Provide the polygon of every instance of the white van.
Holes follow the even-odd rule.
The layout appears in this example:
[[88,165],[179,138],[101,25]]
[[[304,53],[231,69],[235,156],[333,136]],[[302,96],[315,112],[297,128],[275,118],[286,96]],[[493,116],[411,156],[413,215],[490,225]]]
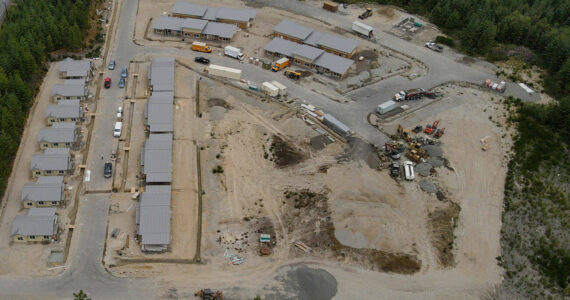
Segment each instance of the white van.
[[122,106],[119,106],[117,111],[117,115],[116,116],[118,120],[121,120],[122,118]]
[[116,122],[115,125],[114,130],[114,134],[113,132],[114,137],[119,137],[121,136],[122,126],[122,122]]
[[413,163],[410,161],[405,161],[404,164],[405,179],[408,180],[414,180],[415,176],[414,174],[414,170]]

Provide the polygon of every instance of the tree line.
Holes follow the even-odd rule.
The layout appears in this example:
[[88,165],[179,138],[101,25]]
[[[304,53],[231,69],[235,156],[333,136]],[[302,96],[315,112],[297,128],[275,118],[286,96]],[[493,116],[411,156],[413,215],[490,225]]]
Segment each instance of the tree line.
[[32,1],[18,0],[8,7],[6,18],[0,30],[0,195],[4,194],[7,180],[10,174],[15,154],[18,148],[27,115],[42,79],[48,69],[46,64],[51,52],[64,49],[73,51],[80,50],[83,46],[83,36],[89,27],[88,13],[91,4],[91,0],[38,0]]

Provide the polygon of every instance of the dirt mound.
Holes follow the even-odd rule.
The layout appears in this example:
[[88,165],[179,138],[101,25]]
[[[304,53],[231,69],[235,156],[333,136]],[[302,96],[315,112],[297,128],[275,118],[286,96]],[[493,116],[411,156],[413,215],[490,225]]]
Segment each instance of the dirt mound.
[[211,108],[215,106],[218,106],[223,107],[227,109],[232,109],[232,106],[227,103],[224,99],[218,98],[209,98],[207,102],[208,103],[208,107]]
[[382,7],[378,9],[377,8],[377,13],[381,15],[383,15],[389,18],[390,18],[394,17],[395,13],[393,8],[389,7]]
[[365,161],[369,167],[373,169],[377,169],[382,163],[377,153],[371,145],[363,141],[362,139],[354,137],[347,138],[349,145],[347,150],[340,158],[341,161],[356,160],[361,159]]
[[321,150],[325,148],[328,144],[332,143],[326,136],[322,135],[319,135],[315,136],[310,139],[310,143],[311,147],[315,150]]
[[437,250],[437,255],[442,266],[449,267],[454,265],[454,257],[452,252],[454,237],[454,230],[457,224],[459,218],[460,208],[457,204],[447,200],[445,207],[437,209],[428,213],[428,222],[430,226],[430,236],[433,247]]
[[303,151],[299,149],[294,148],[292,144],[286,141],[280,137],[275,134],[272,138],[272,142],[270,148],[270,152],[272,153],[274,162],[278,167],[282,168],[290,166],[295,165],[306,159],[307,157]]

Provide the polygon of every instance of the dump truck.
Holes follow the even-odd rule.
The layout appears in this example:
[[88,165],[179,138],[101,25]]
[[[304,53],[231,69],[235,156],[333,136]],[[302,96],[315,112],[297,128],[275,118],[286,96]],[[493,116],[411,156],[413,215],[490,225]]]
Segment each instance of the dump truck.
[[285,70],[284,75],[292,79],[299,80],[301,76],[301,73],[299,72],[294,71],[290,70]]
[[366,9],[360,16],[359,14],[359,19],[365,19],[371,16],[373,13],[371,8],[366,8]]
[[212,49],[205,43],[201,42],[195,42],[197,41],[193,42],[191,46],[191,50],[196,51],[208,53],[212,53]]
[[373,29],[372,27],[366,24],[356,21],[355,20],[352,24],[352,30],[358,33],[359,34],[364,36],[368,38],[372,38],[374,36]]
[[423,98],[425,96],[430,97],[434,97],[435,93],[430,92],[426,91],[425,90],[420,88],[416,88],[416,89],[405,90],[399,92],[394,95],[394,100],[396,101],[409,100],[414,100]]
[[384,114],[394,109],[398,106],[397,103],[391,100],[378,105],[376,111],[380,114]]
[[333,12],[337,12],[338,10],[338,3],[337,3],[330,1],[325,1],[323,4],[323,9],[329,10],[329,11]]
[[239,48],[237,48],[230,46],[226,46],[224,49],[224,54],[227,56],[240,60],[242,60],[244,55],[243,54]]
[[273,71],[276,72],[281,70],[289,66],[290,66],[290,60],[287,58],[281,58],[275,62],[272,68]]

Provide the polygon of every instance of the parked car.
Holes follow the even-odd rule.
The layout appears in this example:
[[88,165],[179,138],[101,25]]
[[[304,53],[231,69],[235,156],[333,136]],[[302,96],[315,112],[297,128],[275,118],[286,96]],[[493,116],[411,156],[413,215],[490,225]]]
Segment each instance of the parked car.
[[104,87],[108,89],[109,88],[111,87],[111,79],[108,77],[104,79]]
[[104,166],[104,177],[106,178],[110,178],[112,175],[112,163],[108,162],[106,162]]
[[433,50],[437,52],[441,52],[443,51],[443,47],[439,45],[432,41],[429,41],[424,45],[428,48]]
[[195,62],[203,64],[209,64],[210,62],[210,60],[204,57],[196,57],[195,60]]
[[119,137],[121,136],[122,128],[122,122],[118,121],[120,122],[116,122],[115,125],[113,135],[115,137]]
[[118,86],[119,84],[119,88],[124,88],[125,86],[125,82],[126,84],[125,78],[121,77]]
[[115,60],[111,60],[109,63],[108,68],[110,70],[114,70],[115,68]]
[[128,75],[128,71],[126,67],[122,69],[121,76],[122,78],[126,78]]
[[119,106],[117,111],[117,115],[116,115],[118,120],[122,119],[122,108],[123,107]]
[[394,177],[399,177],[400,175],[400,167],[398,162],[393,162],[391,166],[391,175]]

